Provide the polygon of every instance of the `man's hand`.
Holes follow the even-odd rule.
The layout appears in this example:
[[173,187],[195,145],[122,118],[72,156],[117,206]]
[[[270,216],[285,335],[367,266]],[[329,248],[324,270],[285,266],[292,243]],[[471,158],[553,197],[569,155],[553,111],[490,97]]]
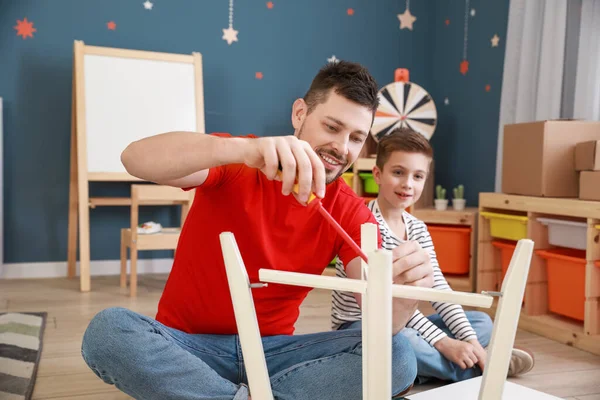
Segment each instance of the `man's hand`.
[[445,337],[434,344],[434,347],[449,360],[458,365],[461,369],[472,368],[479,361],[473,345],[469,343],[447,337]]
[[477,364],[483,372],[486,362],[487,356],[487,352],[483,348],[477,339],[472,339],[474,340],[467,341],[473,346],[475,355],[478,360]]
[[324,166],[320,158],[306,141],[300,140],[294,136],[283,136],[281,137],[269,137],[245,140],[244,144],[243,159],[245,164],[250,167],[259,169],[271,180],[276,178],[280,164],[282,168],[281,179],[283,183],[282,192],[285,196],[291,193],[296,182],[299,184],[298,200],[306,204],[312,192],[322,199],[325,194],[325,187],[326,179]]
[[431,264],[429,253],[420,246],[418,242],[414,241],[402,243],[392,250],[393,262],[393,275],[394,283],[429,288],[433,287],[433,268]]

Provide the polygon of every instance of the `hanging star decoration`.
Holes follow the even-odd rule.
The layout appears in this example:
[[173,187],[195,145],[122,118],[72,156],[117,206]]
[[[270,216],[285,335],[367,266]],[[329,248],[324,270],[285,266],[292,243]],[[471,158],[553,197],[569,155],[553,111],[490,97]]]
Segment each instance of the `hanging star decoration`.
[[449,99],[447,96],[444,100],[444,104],[447,105],[451,104],[450,103]]
[[417,19],[416,17],[411,14],[409,4],[410,6],[410,1],[406,0],[406,8],[404,13],[402,14],[398,14],[397,16],[400,22],[400,29],[406,29],[413,30],[413,24]]
[[272,9],[274,7],[274,3],[271,1],[270,1],[266,3],[268,9]]
[[335,63],[339,61],[335,55],[332,55],[331,57],[327,59],[328,63]]
[[238,32],[237,30],[233,29],[233,0],[229,0],[229,26],[227,29],[223,29],[223,34],[222,39],[227,41],[228,45],[231,45],[232,42],[237,42],[238,40],[237,36]]
[[229,46],[230,44],[235,41],[237,42],[238,41],[237,37],[238,31],[233,29],[234,28],[230,27],[227,29],[223,29],[223,35],[222,39],[226,40]]
[[33,22],[28,21],[25,17],[21,22],[21,20],[17,20],[17,25],[13,27],[15,28],[13,29],[17,30],[17,36],[22,36],[23,40],[29,37],[33,38],[33,33],[37,31],[36,28],[33,28]]
[[146,0],[143,4],[145,9],[148,10],[152,10],[153,7],[153,3],[148,0]]
[[450,19],[446,19],[445,21],[445,25],[448,26],[450,25]]
[[466,75],[469,69],[469,63],[467,54],[468,46],[468,27],[469,21],[468,23],[469,0],[465,0],[465,12],[464,23],[463,46],[463,55],[459,70],[464,75]]
[[489,84],[485,85],[485,90],[486,92],[490,92],[491,88],[491,86],[492,85]]
[[496,33],[491,39],[491,47],[498,47],[499,41],[500,39],[498,35]]
[[473,7],[473,9],[471,9],[470,14],[472,17],[475,17],[476,13],[476,11]]
[[467,60],[463,60],[460,64],[460,72],[464,75],[466,75],[468,71],[469,67],[469,63]]
[[113,21],[111,21],[107,23],[107,28],[110,30],[116,30],[116,23]]
[[262,80],[263,78],[263,73],[261,72],[256,72],[255,74],[255,78],[259,80]]
[[351,16],[354,15],[354,9],[350,8],[348,8],[347,11],[347,15]]

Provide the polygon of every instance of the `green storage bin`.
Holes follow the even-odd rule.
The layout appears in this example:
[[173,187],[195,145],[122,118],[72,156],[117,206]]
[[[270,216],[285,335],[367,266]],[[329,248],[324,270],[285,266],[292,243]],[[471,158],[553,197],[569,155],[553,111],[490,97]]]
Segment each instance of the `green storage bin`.
[[368,173],[364,172],[366,173],[359,173],[359,177],[363,180],[364,184],[364,191],[365,193],[376,194],[379,192],[379,188],[374,178],[372,173]]
[[505,214],[490,212],[481,212],[481,216],[482,216],[490,221],[490,235],[495,238],[498,238],[517,241],[521,239],[527,238],[527,229],[528,217],[524,216]]

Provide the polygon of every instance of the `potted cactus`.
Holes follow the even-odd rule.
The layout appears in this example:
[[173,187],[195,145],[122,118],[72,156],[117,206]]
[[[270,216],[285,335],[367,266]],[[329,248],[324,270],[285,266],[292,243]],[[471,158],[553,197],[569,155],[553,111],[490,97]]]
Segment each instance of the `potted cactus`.
[[448,201],[446,197],[446,189],[444,189],[441,185],[437,185],[436,188],[436,198],[434,201],[436,210],[441,210],[439,211],[445,210],[447,209]]
[[453,189],[453,197],[452,201],[453,207],[456,210],[464,210],[466,204],[466,200],[464,197],[464,187],[462,184],[457,187]]

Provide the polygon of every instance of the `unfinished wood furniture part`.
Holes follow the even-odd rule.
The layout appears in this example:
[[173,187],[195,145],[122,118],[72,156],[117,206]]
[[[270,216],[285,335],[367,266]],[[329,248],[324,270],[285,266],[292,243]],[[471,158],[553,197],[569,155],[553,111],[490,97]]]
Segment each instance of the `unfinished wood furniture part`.
[[[550,312],[548,298],[548,272],[546,260],[534,252],[524,300],[523,311],[520,318],[520,328],[595,354],[600,355],[600,261],[600,202],[586,201],[570,198],[550,198],[512,195],[497,193],[481,193],[479,200],[480,215],[479,220],[477,278],[477,291],[486,290],[495,290],[501,284],[502,278],[500,251],[491,243],[495,240],[490,231],[490,222],[481,213],[493,212],[526,217],[526,237],[534,241],[536,251],[540,249],[552,249],[558,247],[549,244],[548,226],[540,222],[537,218],[552,218],[583,222],[587,225],[585,251],[585,301],[583,322]],[[578,292],[571,295],[578,296]]]
[[131,205],[131,198],[89,198],[89,186],[91,182],[136,182],[141,181],[126,172],[120,160],[120,154],[130,142],[167,131],[182,131],[205,132],[202,66],[201,53],[175,54],[93,46],[78,40],[74,42],[71,136],[68,239],[68,277],[75,277],[79,234],[80,291],[91,290],[90,267],[90,209],[99,206]]
[[[180,233],[193,201],[194,190],[184,191],[178,188],[160,185],[142,184],[133,184],[131,188],[131,228],[121,229],[121,265],[120,286],[125,289],[127,285],[127,248],[130,252],[130,296],[134,297],[137,293],[137,269],[138,251],[149,250],[175,250],[179,239]],[[139,208],[143,205],[155,205],[158,203],[164,205],[181,205],[181,224],[177,227],[163,227],[159,233],[139,234],[137,228],[139,224]]]
[[[428,301],[441,301],[464,305],[487,308],[493,305],[493,296],[499,296],[498,306],[488,353],[488,359],[482,378],[476,378],[478,382],[461,381],[461,398],[491,400],[508,399],[513,388],[503,395],[524,292],[533,249],[533,242],[526,239],[519,241],[500,292],[476,294],[453,291],[445,291],[392,284],[392,260],[390,251],[376,249],[378,231],[376,224],[368,223],[361,227],[362,251],[367,254],[368,262],[362,261],[362,279],[331,277],[269,269],[259,269],[259,283],[251,284],[239,249],[234,236],[231,232],[221,232],[220,241],[243,355],[246,362],[250,395],[263,400],[272,400],[273,396],[253,300],[252,289],[261,290],[270,283],[361,293],[363,306],[361,310],[363,323],[362,338],[362,375],[363,399],[371,400],[388,399],[392,398],[392,298],[407,298]],[[447,398],[442,395],[433,395],[426,398]]]

